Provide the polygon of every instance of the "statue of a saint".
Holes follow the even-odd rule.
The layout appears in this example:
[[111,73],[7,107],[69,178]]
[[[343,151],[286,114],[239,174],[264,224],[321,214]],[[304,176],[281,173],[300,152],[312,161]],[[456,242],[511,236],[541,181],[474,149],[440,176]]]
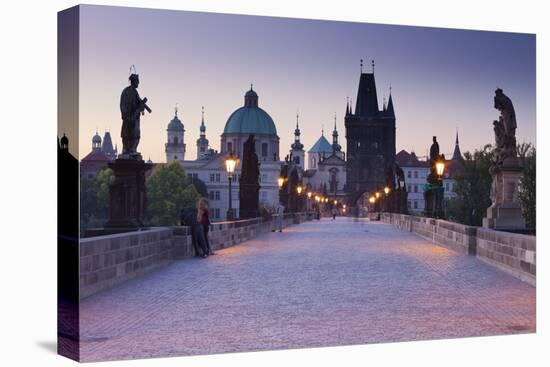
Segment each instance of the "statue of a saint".
[[433,136],[433,142],[430,148],[430,161],[432,164],[440,158],[439,149],[439,145],[436,139],[436,136]]
[[139,74],[131,74],[129,78],[130,84],[122,92],[120,100],[120,105],[121,117],[123,121],[121,132],[121,136],[123,144],[123,148],[122,157],[129,158],[138,159],[140,156],[137,149],[140,139],[140,117],[146,109],[150,114],[151,112],[150,108],[146,105],[147,98],[140,99],[137,89],[139,85]]
[[512,102],[509,97],[504,94],[502,89],[499,88],[495,90],[494,105],[495,109],[499,110],[501,114],[498,121],[493,122],[495,134],[495,143],[497,147],[497,164],[500,164],[505,159],[510,157],[515,158],[517,155],[516,139],[515,132],[517,127],[515,111]]

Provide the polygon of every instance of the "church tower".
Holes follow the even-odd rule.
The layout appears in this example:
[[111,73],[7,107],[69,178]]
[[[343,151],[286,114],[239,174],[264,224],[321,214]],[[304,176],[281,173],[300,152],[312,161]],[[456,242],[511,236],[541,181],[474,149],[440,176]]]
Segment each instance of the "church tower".
[[458,131],[457,129],[455,144],[454,152],[453,153],[452,160],[463,160],[463,159],[459,145]]
[[197,145],[197,159],[200,159],[204,157],[208,152],[209,146],[209,142],[207,138],[206,137],[206,129],[204,119],[204,105],[202,108],[202,116],[200,128],[200,136],[196,143]]
[[338,140],[338,133],[336,124],[337,118],[335,113],[334,120],[334,129],[332,135],[332,145],[333,153],[334,155],[340,157],[338,158],[344,159],[344,156],[342,151],[341,150],[341,145],[339,145]]
[[96,130],[96,134],[93,136],[92,141],[92,152],[101,152],[102,146],[102,139]]
[[374,72],[374,59],[372,63],[372,73],[363,73],[363,60],[361,60],[361,71],[355,109],[353,114],[349,106],[345,121],[347,148],[347,175],[346,190],[349,196],[350,204],[354,204],[357,199],[365,192],[372,193],[379,189],[388,183],[395,161],[395,149],[396,121],[391,91],[387,107],[379,111]]
[[184,126],[178,117],[178,111],[176,106],[175,111],[175,115],[168,125],[167,132],[167,142],[165,145],[166,158],[166,162],[169,163],[173,161],[177,161],[181,162],[184,161],[186,147],[184,143]]
[[304,145],[301,143],[300,138],[301,133],[299,127],[299,113],[296,116],[296,127],[294,133],[294,138],[295,136],[294,142],[291,146],[290,154],[292,158],[292,162],[303,171],[305,168],[305,161],[304,163],[305,156]]

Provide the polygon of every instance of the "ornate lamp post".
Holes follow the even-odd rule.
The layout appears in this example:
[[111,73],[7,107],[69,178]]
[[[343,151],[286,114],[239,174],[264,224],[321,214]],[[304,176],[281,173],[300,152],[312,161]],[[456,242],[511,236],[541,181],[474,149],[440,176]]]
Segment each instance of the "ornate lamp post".
[[445,156],[441,155],[439,160],[435,164],[435,168],[437,176],[437,182],[436,193],[435,197],[436,199],[435,218],[444,218],[443,206],[444,192],[443,181],[443,177],[445,169],[445,162],[444,157]]
[[383,190],[385,195],[384,198],[384,211],[388,212],[392,212],[391,211],[389,207],[390,202],[388,201],[388,197],[391,190],[389,186],[385,186]]
[[225,162],[226,170],[228,176],[229,190],[229,207],[227,213],[227,220],[234,220],[234,215],[232,207],[232,181],[235,168],[238,162],[238,160],[231,152],[230,155],[226,158]]

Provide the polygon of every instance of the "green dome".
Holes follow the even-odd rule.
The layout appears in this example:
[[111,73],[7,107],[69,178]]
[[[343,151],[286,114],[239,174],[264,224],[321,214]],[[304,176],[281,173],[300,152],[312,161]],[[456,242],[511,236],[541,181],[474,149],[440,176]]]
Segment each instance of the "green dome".
[[233,112],[227,121],[224,129],[224,133],[235,133],[278,136],[275,125],[272,119],[267,112],[260,108],[255,106],[244,106]]
[[170,122],[168,125],[168,130],[184,131],[184,126],[177,116],[177,114]]
[[224,129],[224,133],[254,134],[261,136],[277,136],[277,133],[275,125],[269,114],[262,109],[258,107],[258,94],[253,90],[251,84],[251,89],[246,92],[244,100],[245,102],[244,106],[233,112],[227,121]]

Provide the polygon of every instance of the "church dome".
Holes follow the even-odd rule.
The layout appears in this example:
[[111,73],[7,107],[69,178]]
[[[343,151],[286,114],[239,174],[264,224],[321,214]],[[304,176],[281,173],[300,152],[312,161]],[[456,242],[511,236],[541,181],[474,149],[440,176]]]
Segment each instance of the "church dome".
[[269,114],[258,106],[258,94],[251,88],[245,95],[245,105],[232,113],[225,124],[224,134],[238,133],[241,134],[253,134],[261,136],[277,136],[276,128],[273,120]]
[[168,125],[168,130],[181,131],[185,130],[184,129],[184,126],[180,119],[177,117],[177,113]]

